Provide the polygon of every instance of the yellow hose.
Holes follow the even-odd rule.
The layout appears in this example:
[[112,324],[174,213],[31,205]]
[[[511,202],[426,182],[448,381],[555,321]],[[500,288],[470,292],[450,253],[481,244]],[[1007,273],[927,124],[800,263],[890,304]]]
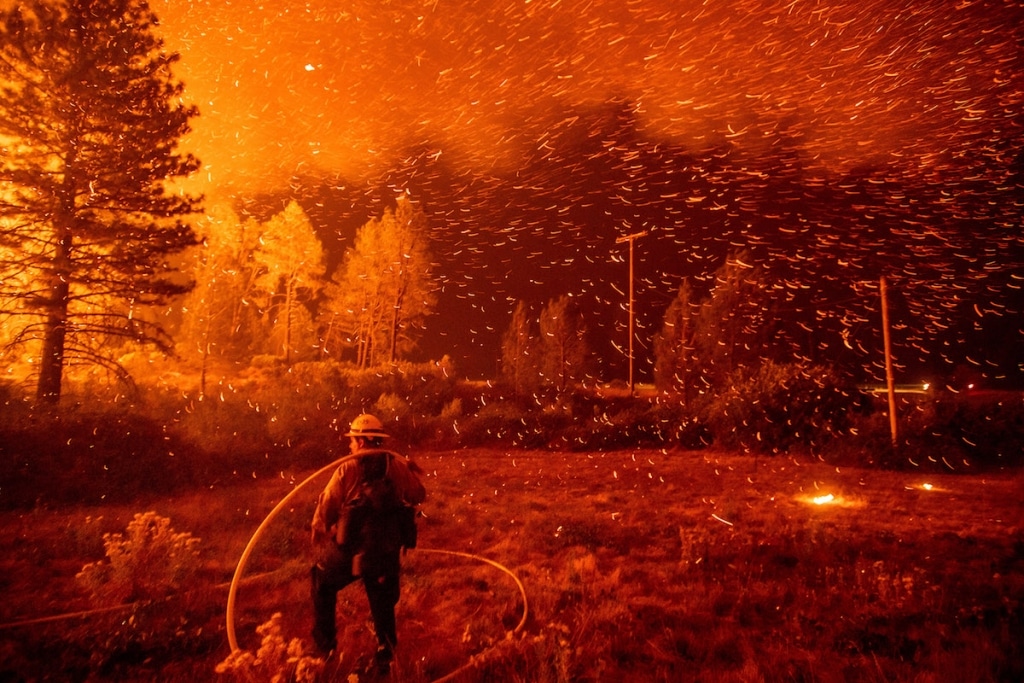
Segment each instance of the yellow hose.
[[512,578],[520,592],[523,602],[523,613],[520,621],[517,626],[513,629],[513,633],[517,633],[524,628],[528,617],[528,611],[527,598],[524,585],[516,575],[503,565],[484,557],[457,551],[423,548],[421,548],[416,551],[427,553],[443,554],[467,558],[477,560],[490,565],[502,571]]
[[[238,586],[246,564],[261,535],[270,523],[295,495],[311,482],[325,473],[335,469],[345,462],[362,454],[346,455],[322,468],[308,477],[285,496],[270,512],[264,519],[251,537],[242,554],[236,567],[229,589],[226,612],[226,621],[228,641],[232,652],[239,650],[234,625],[235,607]],[[528,618],[527,598],[524,586],[518,577],[507,568],[500,564],[484,557],[456,551],[422,548],[420,552],[450,555],[477,560],[490,565],[504,572],[514,580],[523,600],[523,613],[520,622],[512,632],[517,633],[523,629]]]
[[358,456],[354,455],[347,455],[322,468],[308,477],[285,496],[271,511],[264,519],[251,537],[240,558],[229,588],[226,612],[228,642],[232,652],[239,650],[234,625],[234,616],[238,585],[249,557],[260,537],[268,525],[296,494],[312,481],[323,474],[337,468],[345,462]]

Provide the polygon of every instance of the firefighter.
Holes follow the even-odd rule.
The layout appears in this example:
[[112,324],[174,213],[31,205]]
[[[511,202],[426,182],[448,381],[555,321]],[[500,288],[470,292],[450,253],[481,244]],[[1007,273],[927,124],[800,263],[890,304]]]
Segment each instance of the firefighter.
[[337,592],[357,580],[361,581],[367,597],[378,643],[374,664],[379,674],[388,674],[397,642],[395,608],[399,598],[400,556],[404,548],[416,547],[415,507],[425,499],[425,488],[421,481],[422,469],[406,457],[382,448],[388,436],[380,420],[373,415],[363,414],[354,419],[347,433],[351,454],[357,456],[342,463],[334,473],[318,499],[311,526],[314,563],[311,571],[314,644],[327,657],[337,648],[336,609]]

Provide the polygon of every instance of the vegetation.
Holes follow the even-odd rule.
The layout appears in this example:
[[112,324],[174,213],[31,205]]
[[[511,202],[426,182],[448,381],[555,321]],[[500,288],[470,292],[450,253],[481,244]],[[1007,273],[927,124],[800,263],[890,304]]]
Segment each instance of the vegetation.
[[341,340],[343,345],[356,346],[356,363],[361,369],[396,362],[415,345],[417,329],[432,311],[435,299],[426,217],[407,197],[400,196],[394,210],[388,209],[380,219],[372,219],[358,231],[353,248],[347,250],[342,268],[335,274],[329,287],[325,314],[330,317],[330,325],[338,327],[342,334],[333,336]]
[[194,234],[180,219],[197,211],[197,198],[167,191],[166,181],[186,176],[198,168],[198,160],[175,150],[197,109],[180,104],[183,87],[170,73],[177,56],[166,54],[154,31],[156,20],[146,4],[137,0],[70,0],[58,2],[37,1],[16,4],[0,12],[0,139],[4,152],[0,167],[0,344],[7,362],[25,355],[35,358],[38,398],[54,403],[59,402],[65,366],[79,364],[104,367],[129,382],[116,357],[124,342],[149,343],[169,350],[173,344],[151,309],[188,290],[187,282],[177,276],[171,259],[194,243]]
[[200,539],[192,537],[190,533],[178,533],[170,526],[171,520],[151,512],[136,514],[123,533],[107,533],[102,536],[107,559],[86,564],[76,578],[92,597],[96,605],[103,606],[143,600],[164,599],[179,592],[192,582],[197,575]]
[[[630,680],[1008,680],[1021,678],[1024,579],[1018,468],[1024,461],[1024,410],[1018,393],[932,390],[900,395],[894,435],[885,404],[856,387],[847,371],[783,331],[786,306],[818,310],[805,285],[773,278],[745,251],[728,255],[700,293],[684,281],[668,305],[654,346],[655,387],[641,391],[597,378],[578,297],[555,293],[531,319],[532,302],[517,301],[501,348],[501,377],[481,382],[462,381],[450,358],[411,361],[439,291],[427,216],[404,194],[357,230],[349,248],[331,259],[303,206],[290,199],[262,217],[218,205],[196,221],[201,245],[181,219],[197,210],[197,199],[167,189],[198,164],[174,149],[197,111],[185,106],[146,5],[135,0],[31,2],[0,13],[0,191],[0,331],[10,380],[0,385],[0,542],[6,550],[0,679],[164,679],[308,680],[357,672],[371,642],[357,598],[342,605],[344,653],[330,665],[307,654],[306,527],[315,491],[283,514],[254,558],[239,618],[245,649],[225,652],[222,597],[236,560],[259,519],[298,482],[348,450],[340,435],[353,415],[370,410],[383,418],[401,451],[413,447],[430,475],[431,496],[421,535],[427,548],[410,556],[398,679],[426,682],[459,670],[469,680],[522,681]],[[528,587],[529,608],[506,579],[481,557],[510,566]],[[36,377],[35,402],[25,395],[21,375]],[[144,343],[156,343],[163,355],[146,355]]]
[[569,296],[563,295],[548,302],[542,311],[539,320],[541,359],[541,375],[544,384],[551,387],[559,394],[565,394],[571,387],[579,384],[585,376],[585,363],[589,354],[585,340],[586,330],[582,316]]
[[291,363],[297,351],[306,355],[316,346],[311,317],[308,308],[317,295],[325,272],[324,259],[321,245],[305,213],[297,202],[291,200],[285,208],[266,223],[253,253],[254,260],[258,265],[254,285],[259,306],[267,319],[269,351],[284,359],[285,364]]
[[[630,680],[999,681],[1020,679],[1022,654],[1016,634],[1024,624],[1024,561],[1019,472],[975,476],[846,468],[797,457],[758,458],[721,452],[632,448],[598,453],[501,449],[415,450],[428,475],[429,496],[421,522],[420,547],[406,556],[396,681],[431,681],[461,669],[459,680],[530,681]],[[7,584],[0,636],[4,675],[16,679],[117,680],[308,680],[323,665],[308,655],[306,526],[320,482],[315,482],[269,526],[253,555],[238,594],[235,622],[241,651],[228,652],[223,600],[242,547],[271,507],[312,470],[289,464],[281,473],[263,471],[155,497],[139,483],[130,502],[42,507],[0,515],[0,543],[15,550],[5,562]],[[31,618],[95,609],[74,574],[104,556],[102,536],[123,528],[137,509],[155,509],[202,539],[194,577],[171,597],[61,619],[8,625]],[[375,645],[361,592],[343,592],[339,609],[341,654],[329,673],[335,681],[361,671]],[[523,581],[528,605],[509,576],[474,557],[497,561]]]
[[501,374],[503,381],[507,382],[516,397],[526,395],[537,386],[537,378],[536,365],[540,350],[536,348],[536,339],[533,333],[527,305],[522,301],[518,301],[513,311],[511,321],[502,339],[502,351]]
[[[1024,460],[1024,414],[1017,394],[900,394],[900,443],[892,447],[884,401],[858,391],[824,368],[798,363],[764,363],[704,392],[631,394],[626,388],[572,384],[565,393],[524,393],[507,384],[460,382],[450,360],[362,369],[335,361],[253,364],[243,371],[211,364],[204,376],[177,373],[178,363],[139,357],[153,383],[144,384],[131,402],[105,384],[71,385],[61,412],[31,404],[13,385],[1,385],[0,454],[0,545],[13,550],[5,567],[10,597],[1,617],[0,650],[12,676],[184,680],[337,677],[360,671],[373,644],[357,591],[342,602],[345,653],[327,666],[307,653],[306,529],[315,491],[281,514],[251,560],[238,617],[242,651],[226,652],[223,595],[245,542],[274,503],[315,470],[347,451],[342,434],[351,416],[370,409],[384,418],[399,450],[412,450],[430,474],[431,495],[422,529],[423,547],[488,557],[512,569],[527,585],[530,619],[522,632],[511,632],[524,608],[516,590],[492,568],[470,558],[418,552],[408,559],[398,680],[428,681],[469,665],[467,679],[513,681],[645,678],[649,680],[912,680],[954,672],[963,680],[994,681],[1019,677],[1020,645],[1008,635],[1024,625],[1018,467]],[[84,613],[50,622],[50,614]]]
[[215,671],[229,680],[247,681],[294,681],[298,683],[313,683],[321,676],[325,668],[324,660],[308,652],[308,644],[297,638],[285,639],[282,626],[282,614],[279,612],[272,615],[269,621],[257,627],[256,632],[262,638],[259,649],[254,653],[241,649],[232,651],[225,660],[217,665]]
[[655,360],[654,369],[654,378],[655,386],[664,391],[686,396],[688,380],[693,364],[693,331],[696,305],[692,300],[693,294],[688,282],[684,280],[680,285],[676,295],[664,313],[661,331],[655,336],[654,343]]

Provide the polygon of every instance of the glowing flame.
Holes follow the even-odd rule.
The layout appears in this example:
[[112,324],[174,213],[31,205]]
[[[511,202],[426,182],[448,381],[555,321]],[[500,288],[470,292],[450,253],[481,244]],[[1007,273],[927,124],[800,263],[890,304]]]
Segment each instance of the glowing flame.
[[820,508],[858,508],[866,506],[866,502],[862,500],[846,498],[842,494],[828,493],[821,493],[820,495],[804,494],[793,496],[796,500],[804,504]]
[[931,492],[940,492],[949,490],[927,482],[922,482],[922,483],[906,485],[904,487],[905,490],[910,491],[915,490]]

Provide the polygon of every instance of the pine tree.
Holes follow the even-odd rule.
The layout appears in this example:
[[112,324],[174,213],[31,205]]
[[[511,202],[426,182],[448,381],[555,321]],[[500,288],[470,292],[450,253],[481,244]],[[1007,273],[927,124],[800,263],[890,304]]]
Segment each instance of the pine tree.
[[665,312],[661,331],[654,339],[655,364],[654,371],[656,387],[664,392],[685,394],[689,374],[692,369],[694,324],[696,315],[691,288],[685,279],[680,285],[676,295]]
[[741,252],[728,258],[715,274],[715,286],[701,306],[695,321],[693,339],[695,354],[694,360],[706,382],[719,387],[735,370],[756,368],[766,359],[770,358],[778,325],[773,312],[774,304],[764,271],[761,267],[754,264],[747,252]]
[[196,242],[192,230],[181,218],[198,210],[198,197],[168,191],[166,182],[195,172],[199,161],[175,149],[198,110],[181,102],[184,87],[170,73],[178,55],[164,53],[162,41],[153,33],[157,20],[143,0],[29,0],[0,11],[0,313],[8,344],[38,357],[37,397],[56,404],[60,398],[65,367],[71,364],[102,365],[129,379],[115,358],[116,345],[126,341],[155,344],[169,350],[170,340],[155,317],[146,317],[146,307],[162,305],[189,288],[183,277],[176,277],[171,258]]

